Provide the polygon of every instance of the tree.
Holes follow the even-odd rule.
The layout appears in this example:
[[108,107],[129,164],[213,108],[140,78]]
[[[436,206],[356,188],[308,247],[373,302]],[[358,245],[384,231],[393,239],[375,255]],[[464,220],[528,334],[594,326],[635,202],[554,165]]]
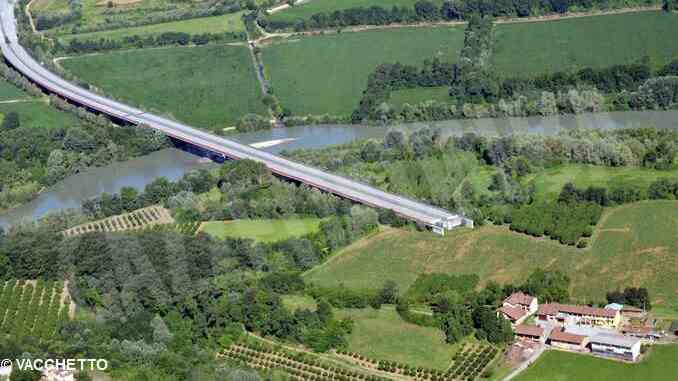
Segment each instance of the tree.
[[678,0],[663,0],[663,4],[662,9],[667,12],[678,11]]
[[379,300],[380,304],[396,304],[398,300],[398,287],[394,280],[387,280],[384,284],[380,290],[376,297]]
[[509,321],[501,317],[499,317],[493,308],[488,306],[482,306],[474,310],[473,315],[474,325],[477,330],[476,334],[479,340],[486,340],[492,343],[498,344],[503,343],[510,343],[513,339],[513,333]]
[[79,152],[90,152],[96,149],[96,143],[94,138],[86,131],[79,127],[72,127],[68,129],[65,137],[63,143],[64,148],[68,150]]
[[53,150],[50,154],[47,163],[47,184],[52,185],[65,178],[67,173],[67,164],[65,156],[63,150]]
[[549,271],[538,269],[532,272],[520,289],[527,294],[537,297],[546,303],[553,302],[566,302],[569,298],[569,291],[570,279],[563,273],[559,271]]
[[471,315],[464,305],[458,304],[453,304],[445,314],[440,317],[441,327],[445,334],[447,343],[456,343],[471,333],[473,328],[473,323]]
[[2,124],[0,125],[0,129],[5,131],[15,129],[19,127],[20,127],[20,118],[18,113],[13,111],[7,113],[2,121]]

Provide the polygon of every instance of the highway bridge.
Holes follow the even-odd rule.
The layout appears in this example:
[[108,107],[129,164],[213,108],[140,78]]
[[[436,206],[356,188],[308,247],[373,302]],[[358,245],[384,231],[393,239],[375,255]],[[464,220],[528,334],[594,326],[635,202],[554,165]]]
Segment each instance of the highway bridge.
[[137,125],[146,125],[174,138],[205,149],[231,159],[249,159],[264,163],[272,172],[282,177],[298,181],[345,198],[373,207],[393,210],[397,214],[407,219],[426,225],[439,234],[461,225],[472,226],[473,222],[460,215],[401,196],[389,193],[357,181],[336,175],[271,154],[237,142],[219,137],[189,126],[104,97],[75,85],[56,75],[34,59],[18,42],[14,5],[16,0],[2,0],[0,7],[0,25],[2,34],[0,41],[2,52],[6,60],[12,67],[37,84],[48,91],[76,103],[118,119]]

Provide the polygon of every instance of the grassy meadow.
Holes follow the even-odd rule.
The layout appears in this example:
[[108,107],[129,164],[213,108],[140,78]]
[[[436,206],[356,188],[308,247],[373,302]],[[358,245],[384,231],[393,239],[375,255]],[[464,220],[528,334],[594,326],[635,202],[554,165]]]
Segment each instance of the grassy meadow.
[[407,103],[413,105],[432,100],[443,103],[452,103],[453,98],[449,96],[449,86],[444,86],[442,87],[428,87],[407,89],[392,91],[390,94],[390,98],[389,103],[397,106],[401,106]]
[[72,58],[61,61],[63,67],[85,81],[124,101],[142,105],[148,110],[167,114],[181,121],[197,127],[216,130],[232,125],[242,116],[248,113],[266,114],[266,108],[262,102],[262,97],[248,50],[244,47],[210,45],[190,48],[186,47],[136,50]]
[[4,101],[20,99],[24,99],[30,96],[24,92],[10,83],[0,79],[0,102]]
[[443,370],[449,366],[459,345],[452,345],[446,344],[443,332],[439,329],[414,325],[403,321],[394,309],[386,306],[377,311],[371,308],[335,310],[335,316],[339,318],[350,317],[354,322],[353,332],[348,336],[348,351],[355,352],[370,358],[395,361],[412,365]]
[[315,231],[319,228],[320,219],[314,218],[304,218],[302,219],[262,220],[213,221],[204,223],[202,227],[202,231],[216,238],[222,239],[228,237],[234,237],[249,238],[261,242],[276,242],[290,237],[301,236]]
[[59,111],[40,100],[36,99],[32,99],[26,102],[6,103],[0,103],[0,119],[1,121],[8,112],[18,112],[20,123],[22,127],[40,128],[47,128],[68,127],[80,125],[80,121],[74,115]]
[[557,199],[565,183],[572,182],[580,188],[592,186],[602,186],[612,190],[617,186],[624,185],[628,186],[632,185],[642,189],[647,189],[652,182],[662,178],[678,178],[678,169],[670,170],[655,170],[637,167],[608,167],[588,165],[563,165],[544,170],[527,176],[524,181],[534,180],[536,188],[535,198],[542,200],[544,199],[553,200]]
[[413,283],[418,274],[435,272],[460,274],[475,273],[484,281],[520,282],[536,268],[559,269],[572,278],[571,293],[575,299],[586,301],[591,298],[603,301],[606,291],[619,287],[644,286],[648,288],[657,308],[678,312],[678,289],[675,284],[678,277],[678,201],[645,201],[607,209],[595,230],[591,247],[584,250],[568,247],[547,239],[538,239],[509,231],[507,227],[485,226],[471,230],[463,229],[455,230],[442,237],[430,233],[390,229],[352,245],[333,256],[326,263],[307,272],[304,278],[309,282],[327,286],[338,286],[342,284],[348,287],[365,289],[378,287],[388,280],[395,280],[403,291]]
[[[269,16],[269,20],[280,22],[289,22],[293,23],[301,20],[308,19],[315,14],[323,12],[324,13],[352,8],[361,7],[368,8],[374,6],[379,6],[390,10],[393,6],[404,7],[413,7],[417,0],[312,0],[275,13]],[[433,3],[440,4],[442,0],[434,0]]]
[[295,114],[322,114],[349,115],[356,106],[366,85],[368,76],[379,64],[386,63],[421,64],[423,60],[436,56],[446,61],[455,61],[463,43],[463,28],[439,27],[441,28],[408,28],[322,35],[287,40],[262,48],[264,62],[274,90],[284,105]]
[[658,67],[674,59],[678,59],[678,46],[673,38],[667,36],[678,36],[678,13],[667,13],[657,11],[576,18],[553,21],[500,24],[495,27],[494,62],[496,71],[504,76],[521,76],[587,67],[605,67],[636,62],[644,56],[648,56],[653,64]]
[[678,345],[655,345],[651,349],[647,358],[636,364],[631,364],[597,358],[590,356],[559,351],[548,351],[541,356],[538,361],[517,377],[516,381],[556,380],[561,381],[589,380],[660,381],[674,380],[678,371]]
[[163,23],[127,28],[86,33],[70,35],[65,35],[60,38],[63,44],[73,39],[84,40],[97,40],[101,39],[122,40],[126,37],[135,35],[143,37],[151,35],[158,35],[165,32],[182,32],[192,34],[211,33],[215,34],[220,33],[235,33],[244,32],[245,28],[241,17],[243,12],[234,13],[217,16],[192,19]]

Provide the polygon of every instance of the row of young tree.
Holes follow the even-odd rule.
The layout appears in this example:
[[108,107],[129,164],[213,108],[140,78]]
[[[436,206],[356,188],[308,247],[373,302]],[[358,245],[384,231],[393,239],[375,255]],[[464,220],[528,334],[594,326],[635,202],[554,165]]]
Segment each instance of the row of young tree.
[[239,41],[245,40],[246,36],[244,32],[207,33],[193,34],[182,32],[164,32],[157,35],[151,35],[143,36],[137,35],[127,36],[122,39],[103,38],[95,39],[85,39],[73,38],[66,44],[61,44],[58,39],[54,42],[53,53],[76,54],[83,54],[95,52],[106,51],[128,48],[145,48],[167,46],[185,46],[190,44],[197,46],[218,42]]
[[[548,0],[540,1],[530,0],[508,1],[466,0],[435,2],[420,0],[409,6],[395,6],[388,8],[382,6],[360,7],[351,7],[330,12],[322,12],[313,14],[309,18],[296,21],[280,20],[274,17],[263,17],[259,19],[259,23],[268,30],[293,29],[297,31],[332,28],[338,28],[359,25],[385,25],[397,23],[412,23],[442,21],[456,21],[467,20],[475,14],[496,17],[524,17],[587,11],[594,9],[611,9],[625,7],[638,7],[659,4],[658,0],[645,1],[641,0],[636,0],[621,2],[611,2],[607,0]],[[675,7],[673,0],[664,0],[666,10]]]

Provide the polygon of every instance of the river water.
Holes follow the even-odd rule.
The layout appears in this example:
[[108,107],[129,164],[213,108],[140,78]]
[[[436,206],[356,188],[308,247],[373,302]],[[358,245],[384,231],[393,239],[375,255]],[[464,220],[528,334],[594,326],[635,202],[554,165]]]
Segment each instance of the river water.
[[[105,193],[114,193],[127,185],[140,189],[160,175],[174,181],[191,169],[206,168],[215,164],[203,158],[174,148],[170,148],[125,162],[115,163],[105,167],[95,168],[68,178],[40,194],[36,199],[19,207],[0,214],[0,227],[5,227],[25,221],[32,221],[52,212],[79,207],[82,201]],[[495,118],[407,124],[393,127],[410,130],[427,126],[439,127],[445,136],[474,132],[490,135],[521,133],[550,135],[562,130],[580,127],[602,129],[637,127],[678,128],[678,111],[662,112],[621,112],[577,115],[566,115],[544,118],[535,117],[525,118]],[[304,148],[317,148],[350,142],[361,139],[383,137],[388,129],[383,127],[352,125],[333,125],[329,126],[300,126],[232,135],[228,137],[247,144],[262,144],[264,150],[275,153],[285,150],[292,150]]]

